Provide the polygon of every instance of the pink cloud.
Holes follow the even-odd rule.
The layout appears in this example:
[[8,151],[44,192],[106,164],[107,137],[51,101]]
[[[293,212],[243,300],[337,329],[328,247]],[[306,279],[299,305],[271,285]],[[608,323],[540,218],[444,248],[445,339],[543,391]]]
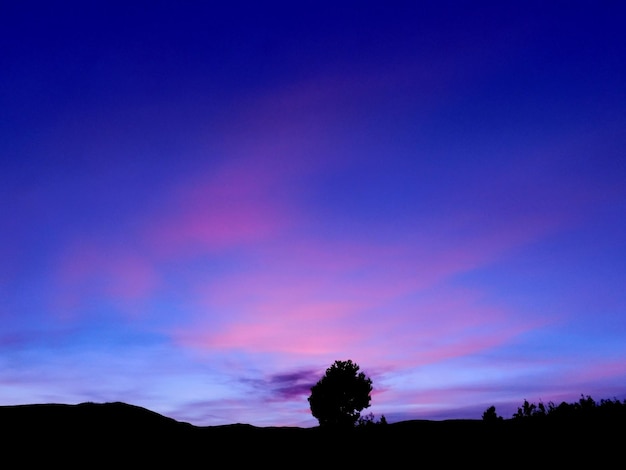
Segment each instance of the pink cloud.
[[[263,155],[226,162],[214,171],[198,175],[173,192],[174,197],[167,198],[162,213],[146,222],[143,231],[135,234],[136,245],[146,246],[147,258],[105,246],[77,247],[64,261],[60,271],[67,303],[76,303],[92,290],[122,301],[141,298],[151,294],[158,280],[159,263],[173,256],[218,252],[235,247],[253,250],[255,262],[243,271],[216,280],[210,285],[196,288],[196,295],[210,299],[206,307],[218,313],[225,308],[235,316],[221,319],[220,332],[203,333],[201,314],[196,315],[196,323],[188,326],[194,333],[176,332],[183,343],[204,348],[232,348],[256,351],[286,351],[319,354],[359,343],[381,331],[387,331],[396,344],[415,342],[415,338],[403,339],[402,325],[413,324],[421,330],[435,318],[447,319],[446,323],[427,327],[431,336],[455,331],[455,325],[468,327],[468,318],[485,319],[485,315],[498,316],[486,309],[472,313],[438,299],[437,304],[413,307],[415,318],[403,314],[396,304],[406,302],[407,297],[431,288],[455,275],[484,265],[512,248],[533,240],[554,227],[554,220],[545,223],[542,213],[522,217],[510,215],[495,221],[485,218],[478,232],[466,230],[483,216],[471,210],[441,216],[419,229],[408,224],[398,239],[371,243],[309,237],[299,232],[299,223],[306,220],[307,214],[297,211],[297,205],[286,202],[290,189],[288,182],[295,170],[280,172],[269,168]],[[476,344],[454,352],[438,353],[442,358],[488,346],[489,341],[483,338]],[[385,309],[394,308],[393,315],[385,316]],[[529,223],[529,217],[537,219],[537,223]]]
[[191,246],[198,250],[214,251],[264,240],[274,236],[289,224],[289,206],[273,195],[273,191],[280,183],[276,175],[264,168],[257,166],[255,161],[248,161],[247,164],[227,165],[219,169],[214,174],[210,172],[186,182],[184,186],[176,189],[162,212],[146,226],[145,236],[159,251],[176,253]]
[[57,300],[62,309],[77,307],[91,297],[99,296],[123,303],[148,297],[163,276],[164,264],[173,260],[186,261],[198,255],[225,253],[232,249],[251,250],[268,241],[279,237],[291,228],[301,215],[291,199],[294,181],[309,170],[310,163],[299,163],[288,146],[275,144],[269,139],[264,142],[237,141],[226,151],[225,159],[211,166],[200,169],[197,174],[172,185],[170,191],[155,198],[156,207],[139,215],[135,224],[138,230],[125,234],[125,247],[115,241],[78,238],[70,241],[64,249],[55,272],[59,286]]
[[152,263],[134,251],[127,249],[119,249],[106,244],[90,243],[80,243],[68,248],[61,258],[56,273],[55,279],[57,286],[54,296],[54,309],[62,316],[70,317],[79,309],[95,301],[99,302],[106,299],[112,300],[125,311],[136,314],[135,303],[146,298],[156,290],[160,284],[160,278]]
[[[58,271],[64,305],[79,304],[94,292],[124,303],[149,297],[165,274],[163,264],[170,260],[188,260],[198,256],[236,251],[246,266],[240,271],[194,287],[194,303],[208,309],[191,314],[195,321],[176,333],[198,348],[209,345],[267,351],[276,350],[326,351],[347,343],[358,343],[380,331],[389,331],[390,337],[403,338],[401,326],[407,322],[422,328],[427,324],[431,334],[442,334],[458,325],[469,329],[468,316],[486,322],[509,314],[484,308],[471,312],[439,300],[439,305],[412,305],[410,297],[446,282],[456,275],[486,265],[507,253],[557,230],[569,222],[572,211],[563,211],[561,187],[547,185],[537,201],[506,200],[512,189],[528,184],[519,171],[494,170],[489,187],[469,187],[459,192],[466,198],[426,218],[397,220],[398,232],[392,237],[383,235],[384,231],[372,226],[373,241],[354,240],[354,232],[347,228],[345,237],[327,237],[307,231],[317,223],[299,198],[311,176],[325,169],[330,170],[354,162],[337,163],[320,151],[333,140],[321,137],[330,120],[316,119],[316,126],[300,116],[303,106],[331,119],[336,110],[325,106],[330,98],[341,98],[344,89],[341,80],[307,83],[271,95],[249,107],[236,130],[225,133],[219,146],[204,151],[217,153],[220,157],[193,176],[173,184],[170,193],[158,196],[158,213],[144,214],[138,231],[129,235],[133,246],[141,247],[141,254],[102,243],[71,246]],[[204,314],[220,316],[220,336],[201,332],[213,328],[216,322],[203,319]],[[365,87],[384,87],[390,84],[382,76]],[[443,324],[433,325],[433,318],[447,319]],[[280,330],[289,333],[280,339]],[[393,308],[393,315],[384,314]]]
[[356,306],[348,302],[324,302],[309,298],[295,302],[284,299],[266,298],[256,303],[244,313],[239,312],[236,318],[224,325],[207,327],[197,325],[192,329],[187,329],[176,332],[175,336],[180,343],[188,347],[199,348],[206,350],[242,350],[258,353],[286,353],[307,356],[331,353],[359,340],[358,327],[348,331],[341,326],[341,320],[356,310]]
[[[287,352],[304,356],[330,356],[358,354],[373,365],[383,365],[392,360],[407,367],[436,362],[493,348],[522,333],[539,326],[532,320],[514,321],[516,313],[484,303],[476,293],[446,286],[434,288],[443,279],[441,273],[428,281],[428,269],[416,277],[406,279],[406,265],[398,269],[384,255],[371,266],[357,262],[350,256],[346,257],[345,270],[337,263],[324,273],[324,263],[301,266],[301,260],[297,253],[290,257],[286,255],[270,267],[261,263],[258,268],[217,280],[197,290],[197,295],[206,298],[201,307],[206,315],[199,314],[189,327],[177,331],[175,335],[180,343],[189,347],[210,350],[235,350],[256,353]],[[454,274],[456,269],[441,270],[449,275]],[[369,262],[377,255],[372,247]],[[216,324],[214,314],[221,318]]]

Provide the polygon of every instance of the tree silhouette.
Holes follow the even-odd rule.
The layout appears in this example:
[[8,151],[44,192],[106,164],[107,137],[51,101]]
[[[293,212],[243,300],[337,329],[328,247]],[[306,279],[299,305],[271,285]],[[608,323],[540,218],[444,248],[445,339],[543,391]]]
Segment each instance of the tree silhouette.
[[529,418],[536,414],[536,410],[537,408],[536,404],[528,402],[529,401],[525,399],[522,407],[518,407],[517,411],[513,416],[514,419],[520,419]]
[[368,415],[364,416],[360,416],[355,423],[356,427],[365,428],[369,428],[374,426],[387,425],[386,417],[382,414],[377,422],[373,413],[369,413]]
[[483,421],[491,423],[502,421],[503,421],[503,417],[499,416],[496,411],[496,407],[494,406],[490,406],[490,407],[486,409],[482,416]]
[[332,428],[345,428],[354,427],[360,416],[361,411],[370,406],[372,386],[372,380],[360,371],[360,367],[350,360],[345,361],[336,361],[327,369],[325,374],[311,389],[311,394],[308,399],[313,416],[318,420],[321,427]]
[[559,421],[572,420],[606,418],[617,418],[622,419],[626,414],[626,400],[621,401],[617,399],[603,399],[597,403],[591,396],[582,395],[578,402],[568,403],[564,401],[557,406],[554,402],[548,402],[547,405],[540,401],[538,404],[528,402],[528,400],[524,400],[523,406],[519,407],[512,417],[517,420],[532,418],[546,418]]

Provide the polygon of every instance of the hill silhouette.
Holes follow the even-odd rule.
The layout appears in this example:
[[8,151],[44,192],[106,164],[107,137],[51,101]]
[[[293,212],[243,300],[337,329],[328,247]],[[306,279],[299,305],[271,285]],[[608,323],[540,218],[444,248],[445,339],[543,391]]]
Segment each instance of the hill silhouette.
[[464,419],[439,421],[412,420],[340,431],[330,431],[319,428],[277,427],[261,427],[240,423],[216,426],[197,426],[167,417],[141,407],[119,402],[112,403],[43,404],[0,406],[0,424],[2,428],[2,454],[4,461],[18,459],[21,466],[62,464],[66,469],[99,465],[122,467],[134,465],[166,465],[184,468],[191,466],[241,466],[269,464],[274,468],[294,468],[313,465],[327,465],[334,468],[353,467],[405,466],[406,462],[421,463],[436,461],[436,466],[480,464],[484,468],[501,468],[510,464],[560,465],[589,463],[597,466],[623,456],[624,417],[570,421],[524,420],[506,419],[492,423],[481,420]]

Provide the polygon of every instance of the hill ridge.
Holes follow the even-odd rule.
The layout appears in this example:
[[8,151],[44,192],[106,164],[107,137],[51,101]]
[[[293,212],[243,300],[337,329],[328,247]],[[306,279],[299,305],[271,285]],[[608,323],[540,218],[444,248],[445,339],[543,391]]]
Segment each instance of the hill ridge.
[[339,459],[345,463],[334,468],[354,465],[355,452],[366,452],[368,456],[363,468],[402,465],[408,460],[435,458],[444,466],[478,462],[489,468],[499,468],[499,460],[488,461],[494,448],[501,455],[515,456],[518,462],[537,463],[534,452],[519,453],[530,446],[545,448],[549,452],[542,457],[542,463],[551,462],[561,465],[568,459],[578,464],[587,456],[597,465],[599,460],[620,457],[623,439],[623,426],[615,427],[615,420],[610,423],[594,422],[558,423],[541,420],[524,420],[508,419],[493,423],[477,419],[454,419],[439,421],[421,419],[361,427],[348,431],[331,431],[320,428],[280,427],[260,427],[244,423],[210,426],[197,426],[168,417],[143,407],[122,402],[85,402],[77,404],[49,403],[14,405],[0,405],[0,424],[3,430],[3,455],[6,460],[18,457],[23,464],[48,464],[52,462],[84,468],[86,456],[117,466],[122,462],[145,466],[167,462],[179,468],[194,465],[203,460],[227,458],[233,466],[269,463],[275,468],[293,468],[294,459],[325,465]]

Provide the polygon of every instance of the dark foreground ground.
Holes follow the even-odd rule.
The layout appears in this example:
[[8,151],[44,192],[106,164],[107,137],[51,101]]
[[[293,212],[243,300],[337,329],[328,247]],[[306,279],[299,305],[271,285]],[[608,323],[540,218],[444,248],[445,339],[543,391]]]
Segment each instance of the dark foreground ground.
[[330,469],[389,468],[508,468],[523,465],[538,468],[556,467],[620,468],[626,456],[626,434],[623,420],[608,420],[588,422],[524,422],[509,420],[490,424],[481,420],[407,421],[354,429],[347,432],[330,432],[317,428],[256,427],[243,424],[223,426],[199,427],[176,421],[145,409],[121,403],[87,404],[75,405],[40,405],[0,406],[1,456],[5,468],[38,468],[53,466],[68,468],[253,468],[259,466],[278,468],[298,468],[321,467]]

